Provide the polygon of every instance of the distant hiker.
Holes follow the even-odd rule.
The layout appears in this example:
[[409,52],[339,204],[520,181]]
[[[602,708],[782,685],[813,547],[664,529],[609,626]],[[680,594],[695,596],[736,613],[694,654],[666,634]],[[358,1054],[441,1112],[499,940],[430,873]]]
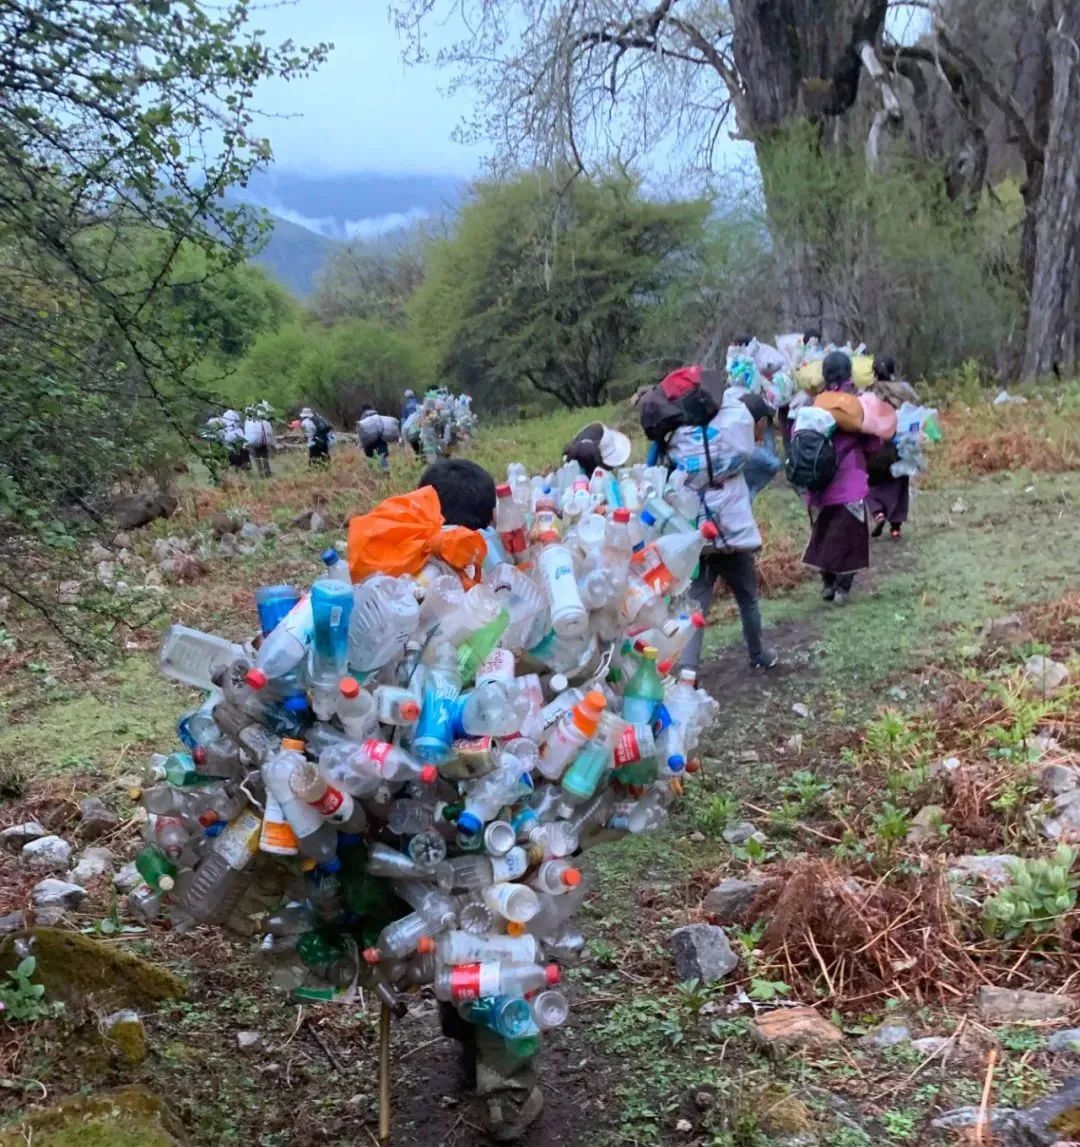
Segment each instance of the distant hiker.
[[357,425],[358,443],[368,459],[373,460],[378,456],[381,469],[389,470],[388,432],[384,423],[393,423],[393,439],[396,440],[398,429],[396,420],[380,416],[372,406],[365,404],[361,409]]
[[[902,526],[908,519],[910,508],[910,478],[906,475],[894,478],[890,466],[898,460],[895,444],[889,441],[871,456],[868,463],[869,488],[866,500],[868,511],[874,523],[872,538],[881,536],[887,521],[893,541],[901,539]],[[873,391],[886,401],[897,408],[905,401],[916,402],[914,391],[906,384],[895,380],[895,361],[890,355],[874,358],[873,366],[874,382]]]
[[238,411],[229,409],[218,419],[213,420],[211,424],[218,423],[218,437],[225,447],[229,464],[233,469],[250,470],[251,460],[245,437],[241,415]]
[[[836,467],[827,485],[821,490],[808,489],[804,496],[812,521],[812,531],[802,562],[821,572],[823,599],[847,605],[856,572],[869,568],[869,536],[865,501],[868,489],[867,459],[881,444],[879,439],[838,425],[831,439]],[[856,389],[851,378],[852,366],[850,357],[842,351],[833,351],[825,357],[822,367],[824,388],[814,406],[822,405],[821,398],[827,395],[835,405],[837,395],[851,396],[857,409]]]
[[417,409],[419,404],[414,391],[411,389],[406,389],[404,393],[400,419],[403,424]]
[[300,425],[307,439],[309,465],[329,466],[332,435],[332,427],[323,417],[308,406],[300,411]]
[[244,433],[245,442],[255,460],[258,473],[262,477],[271,477],[269,454],[274,445],[274,431],[269,417],[271,410],[269,404],[264,401],[247,408],[245,412]]

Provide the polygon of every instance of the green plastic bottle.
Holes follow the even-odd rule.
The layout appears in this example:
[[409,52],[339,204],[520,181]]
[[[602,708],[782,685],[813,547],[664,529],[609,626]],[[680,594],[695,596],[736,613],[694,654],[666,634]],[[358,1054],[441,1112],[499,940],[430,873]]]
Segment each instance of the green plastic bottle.
[[189,752],[173,752],[163,762],[150,764],[146,771],[148,783],[156,783],[163,780],[177,787],[189,787],[208,783],[214,779],[199,773],[195,760]]
[[504,607],[496,617],[466,638],[458,648],[458,666],[463,685],[472,681],[478,668],[491,654],[509,623],[509,613]]
[[664,696],[663,682],[657,670],[658,650],[652,646],[647,646],[640,651],[641,663],[627,684],[624,696],[622,716],[628,723],[636,725],[651,725],[658,707],[662,703]]
[[168,893],[174,886],[178,867],[154,846],[147,846],[138,853],[134,863],[139,873],[150,887]]

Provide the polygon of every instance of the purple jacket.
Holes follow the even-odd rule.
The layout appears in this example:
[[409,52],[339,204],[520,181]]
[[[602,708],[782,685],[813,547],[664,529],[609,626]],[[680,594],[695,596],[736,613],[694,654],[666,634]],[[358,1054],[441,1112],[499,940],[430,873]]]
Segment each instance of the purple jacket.
[[[881,440],[874,436],[837,430],[832,438],[837,460],[837,471],[831,483],[822,491],[805,493],[806,504],[813,509],[860,502],[866,497],[868,490],[868,474],[867,459],[881,447]],[[856,393],[854,385],[849,382],[833,388],[846,393]]]

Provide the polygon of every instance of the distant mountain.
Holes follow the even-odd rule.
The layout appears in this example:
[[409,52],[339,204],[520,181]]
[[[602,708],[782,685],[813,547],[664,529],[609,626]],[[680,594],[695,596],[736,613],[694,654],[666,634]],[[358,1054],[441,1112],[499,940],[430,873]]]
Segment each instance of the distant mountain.
[[356,238],[372,241],[425,220],[453,212],[461,199],[465,182],[454,177],[434,174],[386,175],[362,172],[332,175],[312,175],[276,168],[256,173],[237,197],[266,209],[273,216],[274,232],[266,248],[255,260],[301,299],[313,293],[317,276],[337,243]]

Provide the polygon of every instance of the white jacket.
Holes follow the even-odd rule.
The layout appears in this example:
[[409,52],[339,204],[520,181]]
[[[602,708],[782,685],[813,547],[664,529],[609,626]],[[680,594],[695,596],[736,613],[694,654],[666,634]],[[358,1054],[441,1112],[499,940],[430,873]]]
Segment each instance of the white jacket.
[[[724,392],[719,412],[707,428],[683,427],[675,431],[668,444],[668,456],[678,469],[686,473],[686,486],[698,493],[702,503],[697,524],[712,520],[720,532],[714,548],[723,552],[739,552],[755,550],[761,547],[761,536],[752,512],[750,493],[741,469],[754,449],[754,420],[735,387]],[[705,455],[706,439],[714,480],[710,487]]]

